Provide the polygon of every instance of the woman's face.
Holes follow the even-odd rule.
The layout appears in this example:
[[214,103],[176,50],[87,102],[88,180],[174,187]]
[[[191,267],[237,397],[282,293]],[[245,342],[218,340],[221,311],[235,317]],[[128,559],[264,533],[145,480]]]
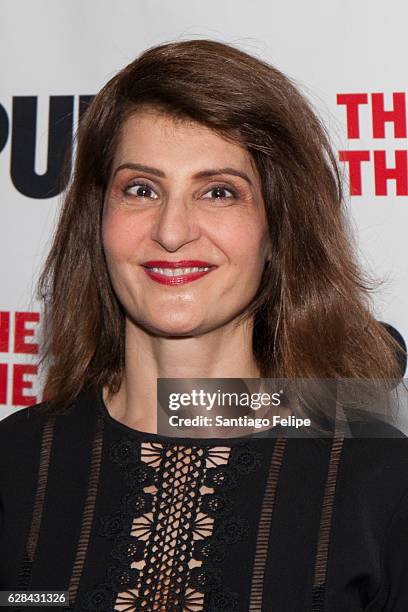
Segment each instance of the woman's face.
[[[159,336],[198,335],[220,327],[233,320],[250,302],[256,293],[269,252],[267,226],[259,176],[248,152],[240,145],[229,142],[201,124],[186,120],[175,120],[170,116],[150,107],[136,112],[123,124],[104,205],[103,226],[103,244],[113,287],[130,320]],[[210,269],[190,271],[197,267]]]

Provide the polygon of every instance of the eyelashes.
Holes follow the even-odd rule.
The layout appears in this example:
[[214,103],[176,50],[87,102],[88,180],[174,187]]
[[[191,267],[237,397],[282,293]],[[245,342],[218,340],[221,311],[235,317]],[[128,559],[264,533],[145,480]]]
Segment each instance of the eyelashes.
[[[123,195],[150,200],[157,200],[159,196],[157,194],[154,188],[148,183],[144,181],[138,180],[127,184],[123,191]],[[221,183],[213,185],[204,192],[201,197],[204,199],[213,200],[220,200],[222,201],[239,199],[240,195],[238,191],[230,186]],[[218,194],[212,197],[207,194]],[[134,190],[132,194],[130,190]]]
[[[140,182],[133,182],[128,185],[123,191],[124,194],[127,195],[138,197],[145,199],[158,199],[157,195],[152,187],[146,183]],[[146,192],[155,194],[153,197],[146,195]],[[130,189],[136,189],[136,193],[130,193]],[[142,193],[138,193],[140,189]]]
[[227,186],[221,184],[212,187],[206,192],[205,193],[203,197],[206,199],[205,196],[208,193],[214,192],[215,191],[219,193],[225,192],[229,192],[231,195],[228,197],[218,195],[217,197],[212,199],[236,199],[240,196],[239,195],[235,190]]

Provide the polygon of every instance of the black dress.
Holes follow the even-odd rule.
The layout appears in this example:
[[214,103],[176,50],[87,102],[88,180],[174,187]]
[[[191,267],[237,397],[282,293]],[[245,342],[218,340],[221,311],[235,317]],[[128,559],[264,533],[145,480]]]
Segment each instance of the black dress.
[[92,612],[128,611],[209,612],[347,612],[408,611],[408,439],[404,437],[392,439],[306,439],[278,437],[274,439],[208,440],[176,439],[138,432],[111,418],[99,392],[83,392],[66,414],[54,417],[39,413],[36,407],[22,409],[0,422],[0,590],[69,590],[69,610]]

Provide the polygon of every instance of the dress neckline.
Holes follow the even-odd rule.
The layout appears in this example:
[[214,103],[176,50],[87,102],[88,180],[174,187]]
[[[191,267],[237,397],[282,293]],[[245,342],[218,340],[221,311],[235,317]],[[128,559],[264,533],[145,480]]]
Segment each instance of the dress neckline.
[[103,389],[101,386],[97,392],[97,403],[98,411],[107,422],[114,427],[131,436],[148,441],[164,443],[182,443],[191,446],[215,446],[231,446],[231,444],[246,444],[252,440],[258,439],[262,436],[244,436],[236,437],[214,438],[183,437],[181,436],[167,436],[155,433],[141,431],[124,424],[111,415],[107,407],[103,397]]

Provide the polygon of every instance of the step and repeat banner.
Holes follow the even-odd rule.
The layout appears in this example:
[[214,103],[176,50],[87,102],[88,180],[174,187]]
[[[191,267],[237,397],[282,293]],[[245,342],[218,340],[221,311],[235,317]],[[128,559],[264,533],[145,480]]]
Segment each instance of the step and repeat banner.
[[218,0],[216,4],[187,0],[122,0],[115,4],[101,0],[63,2],[59,0],[1,0],[0,5],[0,52],[1,56],[0,113],[0,419],[19,408],[43,400],[38,362],[42,315],[34,294],[38,273],[49,247],[63,193],[60,173],[65,155],[73,156],[72,142],[78,120],[87,103],[106,81],[144,49],[163,42],[193,38],[210,38],[232,44],[268,61],[290,76],[307,96],[327,127],[344,176],[348,197],[348,207],[363,267],[384,282],[372,297],[376,317],[393,327],[404,339],[408,339],[408,163],[406,37],[408,6],[403,0],[395,0],[388,6],[379,1],[318,0],[307,4],[292,0],[281,2],[238,0]]

